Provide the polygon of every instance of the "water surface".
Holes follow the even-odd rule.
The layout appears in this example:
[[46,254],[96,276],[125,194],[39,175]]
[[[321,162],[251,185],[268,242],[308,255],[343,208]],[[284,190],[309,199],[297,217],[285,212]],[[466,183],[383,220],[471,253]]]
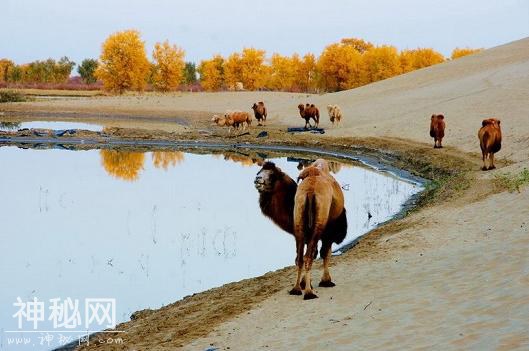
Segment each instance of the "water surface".
[[[97,297],[111,297],[117,300],[117,318],[119,322],[128,320],[131,313],[144,308],[157,308],[191,294],[233,281],[256,276],[294,263],[295,250],[293,237],[282,231],[261,214],[253,181],[260,167],[243,154],[201,155],[175,151],[146,153],[109,150],[74,151],[60,150],[26,150],[13,147],[1,147],[0,201],[0,273],[3,278],[0,283],[0,329],[13,330],[17,328],[12,305],[18,296],[27,301],[34,297],[46,301],[56,297],[78,299]],[[364,167],[333,163],[334,175],[344,189],[349,228],[344,245],[398,213],[403,203],[421,189],[419,185]],[[284,157],[271,159],[293,178],[297,177],[299,161]],[[50,322],[45,321],[38,328],[50,328]]]
[[54,121],[28,121],[12,122],[4,121],[0,123],[0,131],[15,131],[26,128],[29,129],[50,129],[55,130],[76,129],[94,131],[102,131],[103,127],[101,125],[85,123],[76,122]]

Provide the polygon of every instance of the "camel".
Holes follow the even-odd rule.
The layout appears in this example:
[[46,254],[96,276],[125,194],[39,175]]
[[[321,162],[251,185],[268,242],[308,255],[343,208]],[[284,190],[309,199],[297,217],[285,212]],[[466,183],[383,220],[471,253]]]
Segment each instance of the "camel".
[[238,131],[242,125],[243,131],[248,127],[249,127],[251,123],[251,119],[250,115],[246,112],[227,112],[222,116],[214,115],[211,120],[212,122],[221,127],[227,126],[229,128],[228,133],[231,134],[232,127],[233,128]]
[[313,127],[310,123],[310,118],[314,119],[315,123],[315,127],[317,128],[319,124],[319,111],[317,107],[313,104],[309,104],[307,103],[306,105],[300,104],[298,106],[299,111],[300,115],[304,120],[305,118],[305,129],[307,129],[307,124],[309,127]]
[[[330,287],[335,286],[328,269],[330,261],[332,243],[340,244],[344,239],[347,232],[347,222],[346,211],[343,205],[343,194],[339,185],[329,173],[329,169],[324,160],[316,160],[312,166],[304,169],[297,179],[302,180],[300,192],[295,181],[283,172],[271,162],[265,162],[255,179],[255,186],[259,193],[259,203],[262,213],[287,233],[294,235],[296,242],[296,258],[295,262],[298,269],[295,286],[288,292],[292,295],[302,295],[302,289],[305,289],[304,299],[312,299],[317,297],[312,290],[310,279],[310,272],[312,261],[316,258],[318,240],[323,241],[319,256],[323,258],[324,271],[319,286],[324,287]],[[325,208],[321,211],[326,205],[330,206],[326,219],[324,214]],[[308,273],[302,278],[303,266]],[[314,191],[310,190],[309,184],[315,185]],[[308,247],[304,257],[305,244]],[[296,207],[298,211],[297,217],[295,213]],[[318,222],[312,220],[318,218]]]
[[494,164],[494,154],[501,150],[501,145],[502,137],[500,125],[501,121],[497,119],[493,118],[489,118],[482,121],[482,126],[478,132],[478,137],[480,141],[480,148],[481,146],[483,165],[482,170],[491,170],[496,168]]
[[433,114],[431,117],[430,132],[430,136],[435,139],[434,140],[434,148],[442,148],[442,140],[444,136],[445,132],[445,126],[444,115],[440,114],[439,115]]
[[265,103],[261,101],[253,104],[252,108],[254,112],[255,117],[258,123],[258,126],[261,126],[261,120],[263,120],[263,124],[266,125],[267,114],[267,110],[264,104]]
[[330,120],[334,127],[335,121],[337,125],[338,124],[339,124],[342,118],[342,113],[340,107],[337,105],[328,105],[327,108]]

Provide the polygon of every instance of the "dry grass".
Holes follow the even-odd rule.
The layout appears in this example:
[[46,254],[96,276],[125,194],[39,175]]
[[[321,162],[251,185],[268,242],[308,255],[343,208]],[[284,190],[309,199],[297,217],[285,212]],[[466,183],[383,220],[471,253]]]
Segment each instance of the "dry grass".
[[516,192],[520,192],[521,187],[525,185],[529,184],[529,171],[526,167],[522,171],[517,174],[505,173],[496,175],[493,181],[497,189],[501,191],[506,190],[512,193],[516,191]]

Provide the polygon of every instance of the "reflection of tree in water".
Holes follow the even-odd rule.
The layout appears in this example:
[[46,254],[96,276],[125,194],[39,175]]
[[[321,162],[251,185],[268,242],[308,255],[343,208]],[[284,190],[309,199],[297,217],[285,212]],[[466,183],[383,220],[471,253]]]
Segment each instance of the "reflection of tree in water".
[[138,179],[140,172],[143,168],[145,158],[144,153],[112,150],[100,150],[102,165],[109,175],[128,181],[134,181]]
[[21,123],[19,122],[0,122],[0,129],[7,130],[16,130],[20,129]]
[[180,163],[184,160],[184,153],[179,151],[157,151],[152,153],[152,157],[153,165],[157,168],[161,168],[167,170],[169,166],[175,166]]

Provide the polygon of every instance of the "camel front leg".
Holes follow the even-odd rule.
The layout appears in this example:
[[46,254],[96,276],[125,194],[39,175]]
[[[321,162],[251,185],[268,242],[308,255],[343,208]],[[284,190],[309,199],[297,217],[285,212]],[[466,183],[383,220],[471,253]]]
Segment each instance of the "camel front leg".
[[494,164],[494,153],[490,153],[489,160],[489,168],[487,169],[491,170],[496,168]]
[[328,243],[324,243],[321,250],[323,261],[323,267],[324,269],[323,274],[321,280],[319,284],[320,287],[334,287],[335,283],[332,282],[331,277],[329,270],[330,257],[332,256],[332,250],[331,243],[327,244]]

